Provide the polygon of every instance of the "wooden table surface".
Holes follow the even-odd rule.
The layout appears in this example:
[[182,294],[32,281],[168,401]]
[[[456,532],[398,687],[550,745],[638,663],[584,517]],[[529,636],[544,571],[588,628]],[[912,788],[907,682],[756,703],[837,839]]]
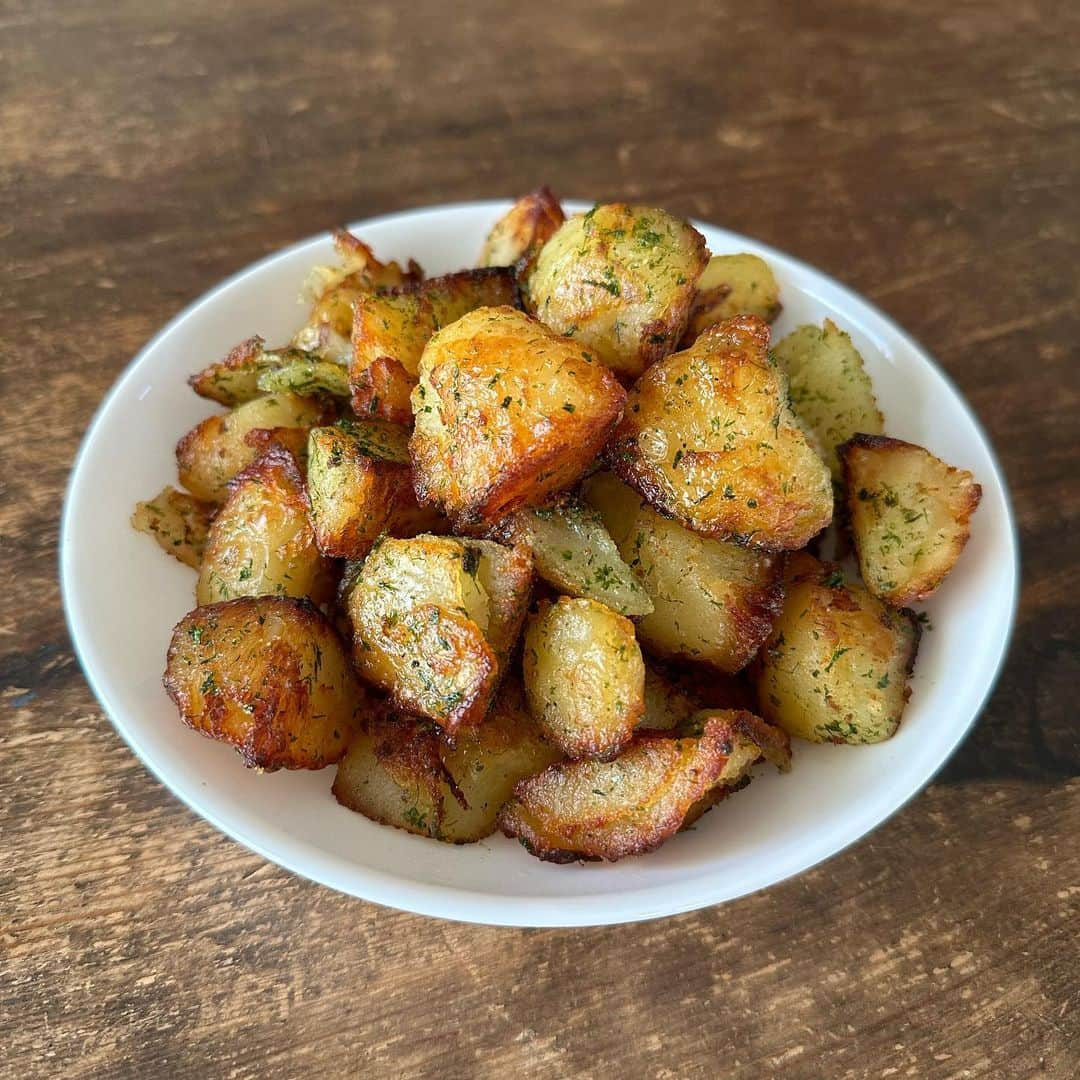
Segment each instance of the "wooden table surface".
[[[1053,0],[852,3],[546,4],[536,12],[492,2],[341,5],[262,0],[143,4],[137,0],[8,0],[0,5],[0,328],[4,413],[0,431],[0,546],[6,598],[0,623],[0,1073],[6,1076],[160,1077],[344,1075],[472,1077],[1074,1077],[1080,1074],[1080,796],[1077,490],[1080,7]],[[870,837],[803,877],[719,908],[648,924],[567,932],[494,929],[431,921],[345,898],[272,867],[196,818],[150,776],[117,736],[86,686],[65,631],[56,576],[58,519],[68,468],[94,408],[133,353],[175,312],[223,277],[269,251],[339,222],[426,203],[519,193],[545,181],[567,196],[639,199],[724,224],[797,254],[859,289],[926,343],[972,403],[996,444],[1013,491],[1023,553],[1023,589],[1011,657],[976,729],[931,787]]]

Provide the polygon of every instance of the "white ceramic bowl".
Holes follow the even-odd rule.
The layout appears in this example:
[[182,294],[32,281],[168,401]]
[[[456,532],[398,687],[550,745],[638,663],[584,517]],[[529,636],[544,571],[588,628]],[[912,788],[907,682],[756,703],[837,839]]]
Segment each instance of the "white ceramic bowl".
[[[975,474],[984,489],[969,545],[946,584],[926,607],[934,629],[923,637],[906,714],[896,737],[875,747],[795,746],[793,772],[783,777],[765,769],[752,786],[654,853],[611,865],[549,866],[500,835],[472,846],[453,847],[383,827],[337,805],[330,792],[333,770],[262,775],[245,770],[234,752],[185,728],[162,689],[161,676],[171,628],[193,605],[194,575],[129,526],[133,505],[175,479],[174,444],[213,407],[188,389],[185,377],[254,332],[273,342],[286,340],[303,319],[297,291],[311,265],[333,259],[328,236],[304,241],[237,274],[181,313],[143,349],[110,392],[88,431],[70,481],[60,540],[63,590],[70,630],[89,682],[121,735],[165,785],[213,825],[277,864],[348,894],[413,912],[490,924],[564,926],[640,920],[700,908],[764,888],[826,859],[877,826],[927,783],[967,733],[991,687],[1007,646],[1015,606],[1017,550],[1005,486],[991,447],[961,396],[920,347],[881,313],[827,276],[753,240],[699,223],[713,253],[753,251],[768,259],[781,284],[784,311],[773,330],[778,338],[800,323],[831,318],[850,332],[866,361],[891,435],[914,441]],[[472,265],[487,230],[509,203],[491,202],[438,207],[379,218],[353,227],[384,258],[416,257],[430,274]]]

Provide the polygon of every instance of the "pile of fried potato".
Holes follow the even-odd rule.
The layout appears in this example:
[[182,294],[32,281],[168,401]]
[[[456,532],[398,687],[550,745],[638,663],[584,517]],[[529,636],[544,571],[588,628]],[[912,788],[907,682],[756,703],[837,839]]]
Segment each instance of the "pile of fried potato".
[[[901,720],[920,633],[911,604],[938,589],[963,549],[981,491],[971,477],[916,445],[889,438],[864,362],[846,332],[827,321],[769,341],[782,298],[769,265],[753,254],[710,255],[694,227],[662,210],[612,203],[569,218],[548,188],[539,188],[494,225],[475,268],[428,279],[417,264],[382,263],[358,237],[336,232],[337,265],[314,268],[305,286],[311,315],[289,344],[272,349],[255,336],[190,378],[195,392],[225,407],[182,438],[176,451],[180,484],[137,506],[132,523],[197,572],[196,607],[174,629],[163,683],[188,726],[237,748],[246,765],[262,770],[337,767],[332,793],[342,805],[377,821],[448,842],[473,842],[500,830],[546,861],[613,860],[653,849],[747,784],[757,762],[790,768],[792,735],[817,742],[872,743],[891,737]],[[813,554],[833,523],[841,547],[853,545],[859,576]]]

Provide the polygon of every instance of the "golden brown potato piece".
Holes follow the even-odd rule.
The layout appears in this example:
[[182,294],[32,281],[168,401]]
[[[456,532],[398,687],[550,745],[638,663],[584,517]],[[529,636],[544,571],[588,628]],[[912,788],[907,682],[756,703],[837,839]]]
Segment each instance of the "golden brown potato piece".
[[908,679],[913,667],[919,639],[919,624],[911,611],[889,608],[860,585],[847,585],[837,564],[821,563],[802,552],[792,565],[783,609],[754,666],[761,715],[793,735],[817,742],[871,743],[890,738],[897,728],[909,694]]
[[847,503],[861,574],[871,592],[897,607],[930,596],[953,568],[969,537],[969,520],[981,500],[981,489],[970,472],[950,466],[922,447],[896,439],[858,433],[839,450],[843,462]]
[[543,186],[517,200],[513,207],[495,224],[486,239],[479,260],[479,266],[515,266],[523,277],[527,275],[542,247],[565,222],[565,215],[556,197],[547,186]]
[[505,306],[475,310],[436,334],[425,349],[412,399],[416,425],[410,442],[418,498],[422,504],[438,505],[460,530],[492,525],[514,510],[543,503],[553,493],[568,487],[589,467],[621,413],[626,394],[611,372],[590,353],[568,339],[561,338],[524,313]]
[[595,600],[560,597],[554,604],[544,603],[529,620],[524,641],[523,676],[530,709],[546,739],[571,758],[597,758],[607,760],[617,755],[631,738],[644,709],[645,668],[631,622]]
[[356,303],[353,325],[353,355],[349,376],[354,410],[360,415],[376,416],[399,423],[413,422],[409,396],[416,383],[420,358],[427,343],[436,331],[479,307],[517,304],[518,295],[515,274],[503,267],[458,272],[428,280],[409,290],[361,297]]
[[640,731],[676,731],[677,735],[690,732],[689,723],[704,710],[723,710],[752,711],[757,708],[755,691],[743,678],[726,675],[699,665],[680,666],[676,664],[653,660],[646,662],[644,691],[645,711],[637,725]]
[[373,292],[399,287],[410,287],[422,281],[423,272],[412,259],[405,270],[397,262],[381,263],[362,240],[339,228],[334,234],[334,243],[340,262],[338,266],[317,266],[309,274],[302,293],[314,303],[307,322],[294,337],[292,344],[325,360],[348,364],[352,352],[350,342],[353,320],[353,308],[359,298]]
[[248,401],[228,413],[208,417],[181,439],[176,448],[176,453],[180,482],[195,496],[208,502],[221,502],[226,496],[228,482],[259,455],[257,450],[245,441],[247,434],[256,429],[292,428],[306,429],[323,421],[327,413],[326,407],[318,401],[289,394],[276,394]]
[[324,617],[305,600],[266,596],[242,598],[199,608],[189,614],[174,628],[163,683],[185,723],[203,734],[235,746],[247,766],[269,771],[279,769],[317,769],[340,760],[352,736],[358,715],[367,708],[367,698],[352,672],[343,644]]
[[418,510],[412,486],[407,450],[407,432],[379,420],[312,429],[309,435],[307,483],[316,542],[323,555],[353,559],[363,559],[381,533],[395,531],[394,526]]
[[[498,823],[503,832],[519,839],[532,854],[547,861],[566,862],[581,859],[615,860],[653,850],[678,831],[692,808],[718,785],[734,782],[734,770],[745,771],[761,752],[753,726],[739,714],[721,714],[708,721],[699,737],[673,738],[642,733],[612,762],[585,760],[553,765],[537,776],[518,783],[514,798],[500,811]],[[753,744],[751,754],[744,751],[746,741]]]
[[769,327],[755,316],[740,316],[704,330],[692,347],[657,363],[639,380],[629,396],[622,422],[614,432],[607,452],[614,471],[662,512],[703,535],[745,543],[770,551],[800,549],[832,520],[833,500],[830,474],[789,409],[784,378],[768,360]]
[[462,727],[479,723],[485,715],[506,660],[518,635],[529,597],[532,570],[528,555],[489,542],[423,535],[410,540],[382,539],[366,558],[347,601],[354,630],[354,657],[361,675],[389,693],[396,707],[435,720],[451,740]]
[[292,455],[280,447],[273,447],[229,482],[229,495],[211,525],[199,574],[196,595],[199,606],[246,596],[273,595],[308,598],[319,604],[333,596],[334,581],[331,567],[318,550],[309,518],[309,504],[301,471]]
[[532,552],[536,573],[563,594],[594,599],[622,615],[630,617],[646,615],[653,611],[653,603],[621,556],[596,511],[565,495],[549,506],[520,511],[505,518],[496,531],[496,538],[507,542],[524,543]]
[[376,821],[452,843],[476,842],[494,832],[498,811],[512,795],[516,783],[541,771],[560,758],[558,752],[544,741],[525,707],[519,682],[510,680],[502,687],[484,723],[463,733],[454,749],[441,742],[432,724],[405,714],[376,712],[366,719],[338,767],[333,792],[340,803]]
[[634,492],[609,473],[598,473],[586,481],[582,490],[585,500],[598,510],[623,559],[629,564],[653,602],[654,611],[637,622],[638,640],[662,656],[687,658],[706,663],[722,672],[734,673],[749,663],[768,634],[782,602],[782,557],[729,542],[712,540],[692,532],[656,513]]
[[189,378],[188,383],[199,395],[232,407],[261,396],[257,383],[259,375],[280,365],[280,353],[266,349],[264,340],[257,335],[238,344],[220,361],[213,363]]
[[752,314],[771,324],[780,313],[779,286],[768,264],[758,256],[747,253],[712,256],[698,281],[686,331],[682,340],[683,347],[689,346],[703,330],[710,326],[740,314]]
[[624,204],[596,205],[589,213],[568,219],[541,250],[524,282],[527,309],[553,330],[596,352],[604,363],[630,379],[675,349],[684,332],[697,281],[708,260],[704,239],[691,225],[661,210]]
[[134,528],[153,537],[162,549],[187,566],[198,569],[201,562],[210,524],[217,507],[167,485],[155,498],[137,504],[131,519]]
[[839,445],[859,432],[876,434],[884,431],[884,420],[878,408],[871,381],[861,356],[847,334],[826,318],[822,327],[804,324],[776,344],[771,355],[787,377],[791,402],[795,412],[816,438],[835,481],[839,483],[842,473],[837,451]]

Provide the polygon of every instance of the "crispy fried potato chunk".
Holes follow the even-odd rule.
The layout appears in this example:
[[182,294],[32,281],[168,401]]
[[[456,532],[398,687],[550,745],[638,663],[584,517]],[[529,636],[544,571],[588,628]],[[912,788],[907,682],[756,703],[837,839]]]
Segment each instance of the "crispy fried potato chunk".
[[832,521],[833,499],[829,473],[789,409],[784,378],[768,360],[768,326],[755,316],[740,316],[706,329],[690,348],[655,364],[637,383],[629,397],[622,421],[611,437],[608,454],[614,471],[662,512],[703,535],[745,543],[770,551],[799,549]]
[[597,473],[586,481],[582,490],[585,500],[597,509],[624,560],[629,564],[653,602],[654,611],[637,622],[637,636],[649,649],[663,656],[682,657],[707,663],[722,672],[734,673],[749,663],[768,634],[782,602],[782,558],[778,555],[703,537],[658,514],[635,493],[609,473]]
[[276,394],[251,400],[226,413],[208,417],[181,439],[176,448],[176,455],[180,482],[195,496],[208,502],[221,502],[226,497],[228,481],[258,457],[258,451],[246,442],[246,435],[257,429],[292,428],[306,429],[323,421],[326,415],[326,407],[317,401],[288,394]]
[[527,274],[541,249],[565,221],[565,215],[556,197],[547,186],[543,186],[517,200],[513,207],[495,224],[486,239],[479,260],[479,266],[517,266],[523,275]]
[[740,769],[747,767],[742,742],[754,740],[730,714],[722,714],[707,721],[699,737],[676,738],[640,733],[623,753],[610,762],[585,760],[553,765],[540,774],[517,785],[514,798],[500,812],[498,825],[508,836],[517,837],[530,852],[545,861],[564,862],[582,859],[614,860],[654,850],[678,831],[692,808],[728,776],[728,761],[734,756]]
[[331,568],[318,549],[308,515],[309,504],[301,471],[291,453],[274,446],[230,482],[229,495],[211,524],[195,593],[200,606],[244,596],[273,595],[308,598],[319,604],[333,596],[334,584]]
[[634,633],[633,623],[595,600],[560,597],[554,604],[544,603],[528,623],[524,640],[523,667],[525,688],[531,712],[547,739],[569,757],[611,759],[629,742],[644,711],[644,663]]
[[254,336],[236,345],[221,361],[212,363],[188,379],[189,384],[196,393],[230,407],[244,403],[262,395],[257,385],[259,375],[278,366],[279,354],[266,349],[264,340],[258,336]]
[[318,397],[323,395],[347,400],[351,397],[346,369],[339,364],[303,355],[285,363],[279,367],[263,371],[258,377],[257,383],[259,390],[271,393],[292,393],[302,397]]
[[187,566],[198,569],[202,558],[211,521],[218,507],[167,485],[154,499],[138,503],[131,519],[134,528],[153,537],[162,549]]
[[587,470],[620,415],[626,394],[610,371],[591,353],[569,340],[561,338],[524,313],[505,306],[475,310],[434,335],[424,352],[412,401],[416,422],[410,445],[420,503],[440,506],[460,531],[493,524],[515,509],[542,504],[553,493],[568,487]]
[[754,671],[761,714],[793,735],[816,742],[871,743],[882,741],[896,733],[909,693],[908,680],[913,667],[919,639],[919,624],[911,611],[889,608],[860,585],[847,585],[837,564],[821,563],[802,552],[792,565],[783,609],[756,662]]
[[348,365],[352,350],[350,342],[353,320],[353,309],[358,299],[373,292],[417,285],[424,277],[421,269],[412,259],[404,270],[397,262],[383,263],[377,259],[368,245],[342,228],[334,232],[334,245],[339,258],[339,266],[316,266],[309,274],[303,289],[303,295],[314,303],[308,320],[292,339],[296,347],[315,354],[325,360]]
[[367,557],[347,599],[354,632],[354,657],[360,674],[390,694],[395,707],[432,719],[452,739],[460,728],[482,721],[520,628],[529,599],[532,568],[526,551],[516,552],[490,542],[424,535],[409,540],[383,539]]
[[537,575],[566,595],[595,599],[622,615],[632,617],[645,615],[653,612],[653,603],[633,573],[621,557],[599,514],[572,497],[563,496],[551,505],[520,511],[507,517],[496,529],[496,538],[508,542],[522,543],[530,548]]
[[247,766],[269,771],[279,769],[317,769],[340,760],[368,699],[354,676],[341,640],[323,616],[305,600],[264,596],[243,598],[201,607],[186,615],[173,631],[163,683],[185,723],[203,734],[236,747]]
[[897,607],[932,595],[952,569],[969,538],[969,520],[981,500],[981,488],[968,471],[950,466],[922,447],[896,439],[859,433],[839,449],[844,468],[846,497],[861,574],[871,592]]
[[524,703],[520,683],[511,679],[502,686],[484,723],[465,732],[452,749],[441,741],[431,723],[402,713],[375,712],[365,720],[338,767],[333,792],[340,803],[376,821],[452,843],[472,843],[494,833],[496,817],[520,780],[536,774],[560,758],[559,752],[543,740]]
[[847,334],[826,318],[822,327],[804,324],[776,344],[772,351],[773,358],[787,376],[790,398],[795,412],[816,437],[835,481],[839,483],[842,474],[837,447],[858,432],[877,434],[884,430],[884,420],[878,408],[871,381],[861,356]]
[[688,347],[701,332],[710,326],[741,314],[752,314],[771,324],[780,313],[779,286],[768,264],[758,256],[747,253],[712,256],[698,281],[682,345]]
[[646,661],[644,690],[645,710],[637,726],[642,731],[674,731],[678,734],[691,733],[690,722],[704,710],[722,710],[753,711],[756,707],[756,694],[743,678],[726,675],[700,665],[679,665],[674,663],[652,660]]
[[703,238],[691,225],[661,210],[609,203],[567,220],[543,247],[524,281],[526,308],[557,333],[567,336],[597,353],[605,364],[632,379],[674,349],[685,331],[695,286],[708,258]]
[[518,295],[515,275],[505,267],[462,271],[430,279],[409,290],[363,296],[356,303],[352,333],[353,355],[349,373],[353,406],[358,415],[370,415],[401,423],[413,422],[409,398],[416,381],[420,360],[425,346],[436,331],[479,307],[517,304]]
[[356,560],[365,556],[382,532],[398,535],[402,524],[407,529],[420,510],[416,503],[407,449],[407,431],[381,421],[363,421],[313,429],[309,432],[307,482],[316,542],[323,555]]

